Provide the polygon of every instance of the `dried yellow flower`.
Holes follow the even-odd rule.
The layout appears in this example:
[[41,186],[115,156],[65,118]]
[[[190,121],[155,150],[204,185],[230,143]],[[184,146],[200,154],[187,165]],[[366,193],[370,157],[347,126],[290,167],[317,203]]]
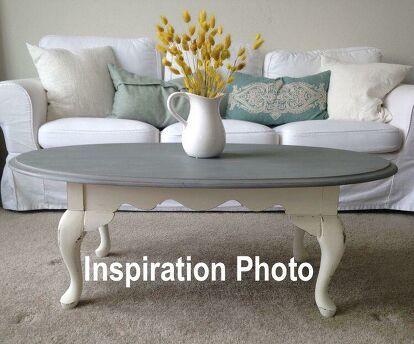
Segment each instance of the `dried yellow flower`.
[[190,36],[194,35],[196,29],[195,25],[190,25],[189,30],[189,32]]
[[170,71],[174,74],[177,75],[181,74],[180,73],[177,69],[173,67],[169,67]]
[[239,63],[241,64],[237,65],[237,70],[239,70],[239,71],[243,69],[246,65],[245,63]]
[[180,67],[183,67],[184,65],[184,61],[178,58],[175,60],[176,64]]
[[172,65],[172,64],[168,59],[164,57],[162,60],[163,65],[168,67]]
[[[200,11],[198,18],[198,32],[196,35],[196,25],[191,23],[191,15],[186,9],[183,13],[183,21],[188,24],[188,31],[180,35],[175,33],[174,27],[170,24],[165,16],[161,16],[161,25],[156,26],[157,35],[161,44],[157,44],[156,48],[164,55],[170,53],[169,58],[163,57],[162,64],[171,70],[174,75],[184,75],[184,84],[188,91],[195,94],[206,97],[214,97],[223,92],[227,84],[230,84],[234,79],[233,73],[246,67],[247,52],[245,48],[239,49],[235,58],[230,60],[231,54],[229,49],[232,43],[231,36],[227,35],[222,39],[223,27],[220,25],[216,27],[216,19],[214,15],[208,18],[206,10]],[[258,49],[264,42],[260,34],[257,34],[252,45],[253,49]],[[228,71],[226,76],[222,76],[222,67],[225,65]],[[186,52],[191,52],[192,56],[188,56]],[[226,64],[229,60],[233,62]]]
[[201,10],[203,11],[200,11],[199,16],[199,22],[200,24],[206,21],[207,18],[207,14],[205,10]]
[[158,35],[159,39],[164,45],[168,45],[169,43],[168,38],[167,40],[164,34],[159,32]]
[[260,38],[260,39],[255,42],[252,47],[255,51],[256,50],[264,43],[264,40]]
[[215,26],[215,16],[213,16],[215,15],[211,16],[209,24],[210,28],[212,28],[212,30]]
[[189,66],[185,64],[183,68],[184,70],[185,75],[188,76],[192,74],[192,70]]
[[163,45],[157,44],[156,47],[157,50],[162,53],[165,54],[167,53],[167,50]]
[[224,48],[227,49],[231,46],[231,36],[229,35],[227,35],[224,40]]
[[198,41],[199,42],[202,44],[205,42],[205,34],[204,32],[200,32],[199,34]]
[[189,12],[188,10],[184,10],[183,15],[183,19],[185,23],[189,23],[191,21],[191,17]]
[[168,18],[167,20],[166,16],[160,16],[161,20],[164,25],[167,25],[168,23]]
[[174,38],[174,35],[170,33],[168,33],[165,35],[165,39],[166,38],[168,42],[172,42]]
[[203,30],[207,32],[207,30],[208,32],[210,28],[208,23],[204,21],[201,25],[201,26],[203,29]]
[[222,59],[225,60],[229,58],[230,58],[231,55],[229,50],[226,49],[222,51],[221,56]]
[[168,51],[169,53],[170,51],[170,54],[174,55],[174,56],[178,54],[178,48],[175,46],[173,46],[169,48]]

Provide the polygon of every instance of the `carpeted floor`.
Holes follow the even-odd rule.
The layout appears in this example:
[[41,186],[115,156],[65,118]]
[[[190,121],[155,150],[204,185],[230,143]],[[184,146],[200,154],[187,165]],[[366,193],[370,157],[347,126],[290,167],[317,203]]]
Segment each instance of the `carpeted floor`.
[[109,257],[99,259],[92,254],[99,242],[98,233],[88,233],[83,242],[81,255],[90,254],[92,261],[119,262],[141,261],[143,255],[148,255],[151,261],[174,261],[181,256],[191,255],[194,261],[222,261],[229,270],[227,282],[135,282],[130,289],[126,289],[123,282],[86,282],[80,304],[76,309],[65,311],[60,308],[59,298],[68,286],[68,277],[57,247],[57,224],[62,213],[58,212],[17,213],[0,210],[0,343],[294,343],[414,343],[414,215],[394,213],[350,213],[341,215],[347,232],[347,248],[331,285],[331,294],[339,307],[335,318],[325,319],[320,316],[314,303],[313,295],[320,250],[315,238],[307,237],[307,245],[316,274],[310,282],[255,282],[252,277],[242,282],[235,282],[235,264],[237,255],[259,256],[268,263],[280,261],[287,264],[291,256],[293,227],[282,213],[118,213],[111,225],[113,252]]

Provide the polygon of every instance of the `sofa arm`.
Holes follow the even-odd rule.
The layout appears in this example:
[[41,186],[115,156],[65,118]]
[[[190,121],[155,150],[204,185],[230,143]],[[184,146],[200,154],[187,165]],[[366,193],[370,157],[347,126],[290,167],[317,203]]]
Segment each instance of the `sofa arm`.
[[22,153],[40,148],[38,142],[38,130],[41,125],[46,122],[47,106],[47,100],[46,93],[39,79],[20,79],[22,80],[5,81],[0,83],[0,126],[2,128],[8,153]]
[[390,124],[402,130],[402,131],[406,140],[409,134],[411,126],[414,126],[414,85],[403,84],[397,87],[386,96],[384,105],[389,109],[393,117]]

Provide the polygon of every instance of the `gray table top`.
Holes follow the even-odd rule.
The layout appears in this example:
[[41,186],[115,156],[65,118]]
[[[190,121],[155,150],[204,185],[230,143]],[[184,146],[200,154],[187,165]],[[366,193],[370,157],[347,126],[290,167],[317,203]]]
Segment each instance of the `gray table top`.
[[184,153],[181,144],[139,144],[114,144],[71,146],[33,151],[19,155],[10,161],[10,166],[14,171],[33,176],[54,180],[77,183],[165,187],[235,188],[298,187],[343,185],[370,181],[389,177],[397,172],[396,166],[387,160],[369,154],[322,148],[273,145],[227,145],[221,157],[214,159],[196,159],[189,157]]

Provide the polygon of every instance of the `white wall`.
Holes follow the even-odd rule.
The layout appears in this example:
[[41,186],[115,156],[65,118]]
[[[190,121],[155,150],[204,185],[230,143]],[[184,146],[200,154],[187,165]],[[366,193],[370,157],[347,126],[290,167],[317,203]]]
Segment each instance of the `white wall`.
[[[234,41],[251,41],[257,32],[261,32],[266,40],[264,49],[287,49],[304,50],[318,48],[357,46],[374,46],[383,49],[385,61],[414,65],[414,0],[219,0],[175,0],[0,0],[0,63],[3,59],[3,78],[8,79],[26,77],[35,75],[35,71],[24,44],[26,42],[37,43],[42,36],[48,34],[121,36],[126,37],[154,36],[154,25],[158,20],[160,14],[165,14],[174,22],[180,22],[181,11],[187,7],[193,14],[203,8],[215,13],[219,22],[224,24],[226,31],[233,33]],[[414,71],[407,80],[414,83]]]

